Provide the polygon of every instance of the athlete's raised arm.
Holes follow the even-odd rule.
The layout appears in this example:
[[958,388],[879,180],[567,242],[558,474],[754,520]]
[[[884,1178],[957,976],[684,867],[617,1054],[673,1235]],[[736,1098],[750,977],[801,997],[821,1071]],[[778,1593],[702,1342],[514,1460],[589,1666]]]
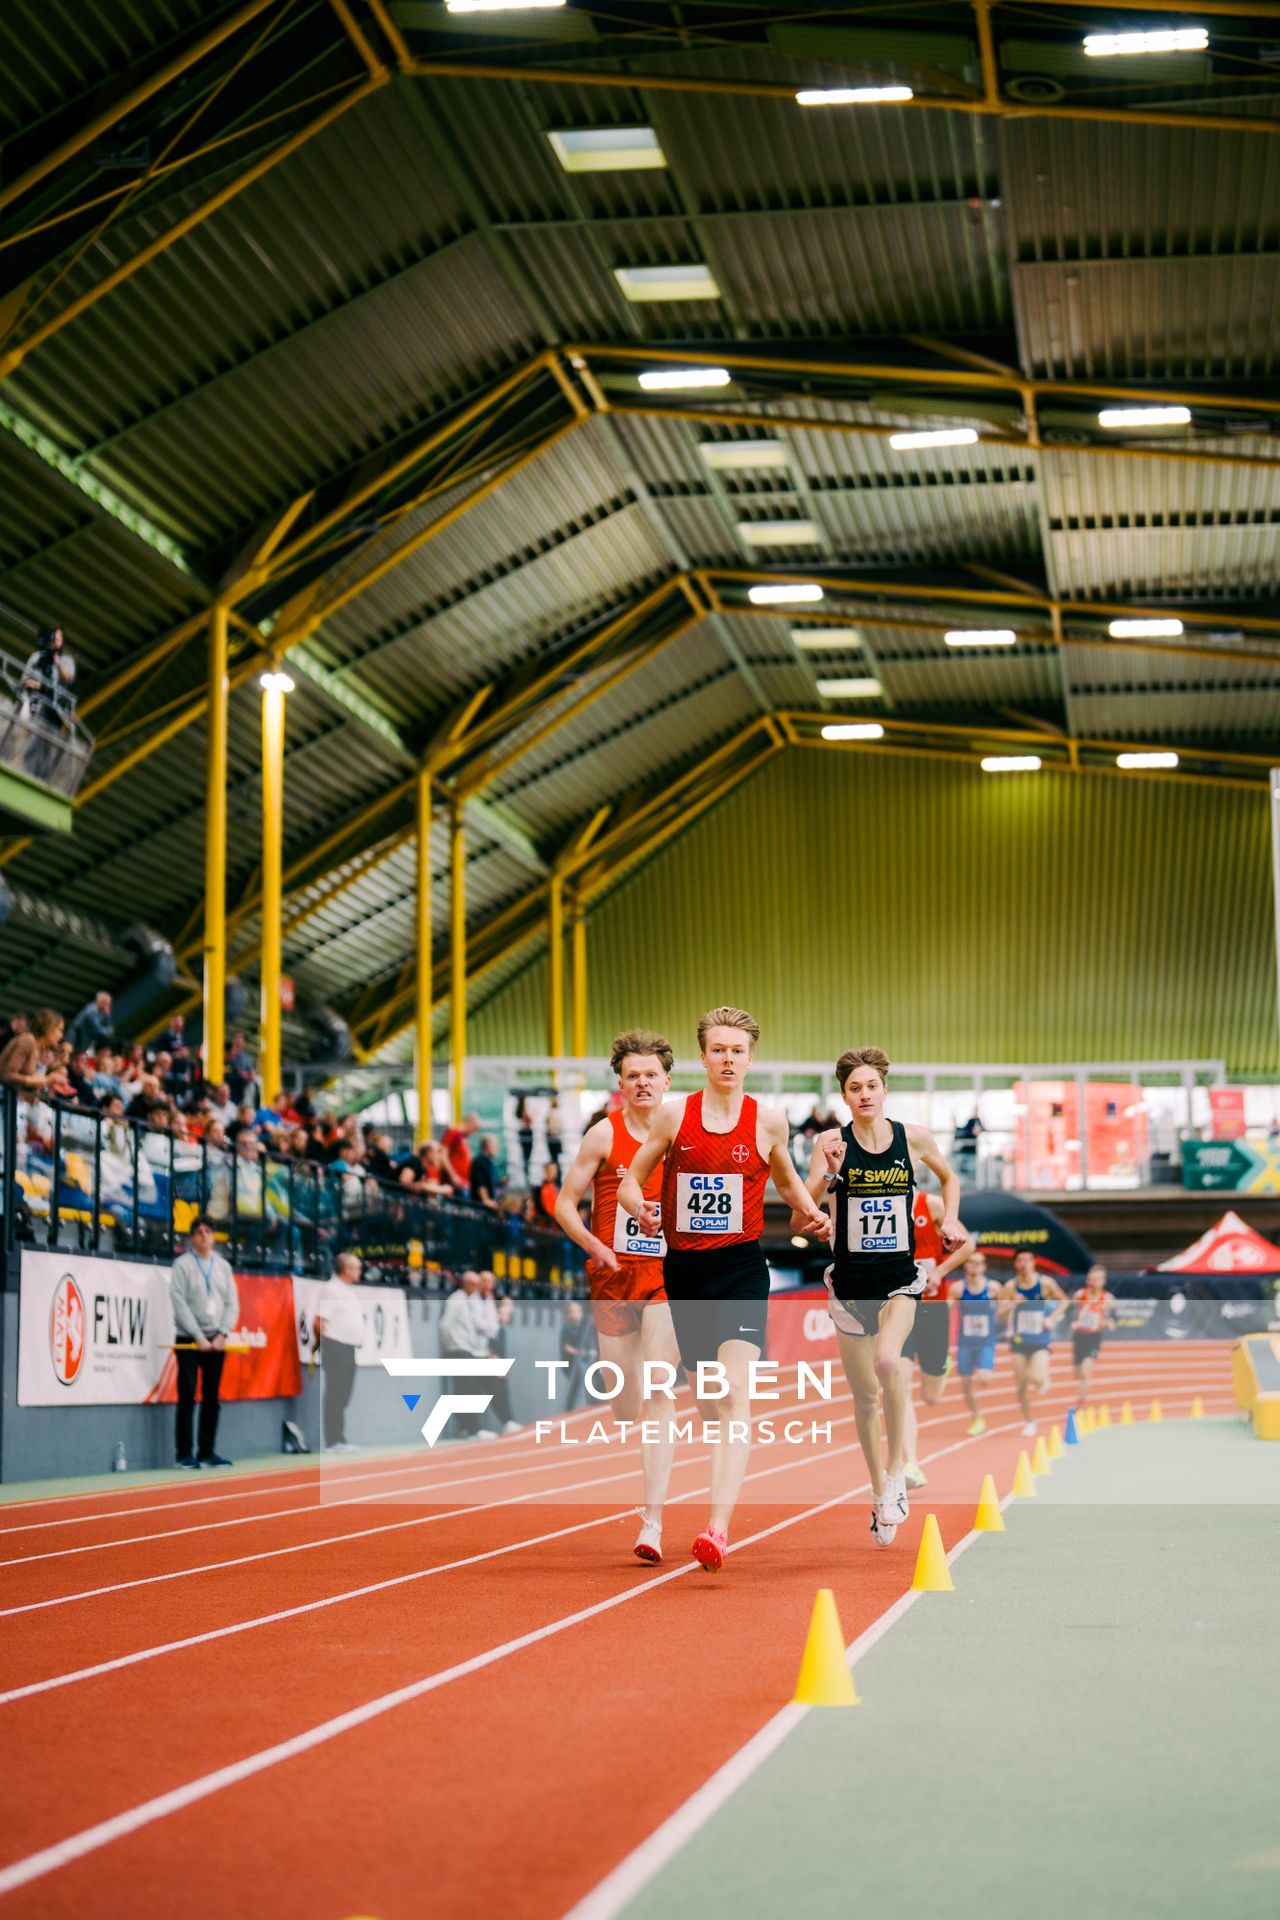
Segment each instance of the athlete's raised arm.
[[927,1166],[939,1180],[942,1190],[943,1218],[939,1229],[948,1252],[959,1248],[966,1240],[966,1231],[960,1222],[959,1207],[961,1190],[959,1178],[947,1161],[930,1130],[924,1127],[908,1124],[905,1129],[908,1145],[913,1155]]
[[618,1204],[629,1218],[635,1219],[646,1234],[656,1234],[660,1223],[660,1212],[657,1206],[645,1199],[643,1190],[660,1161],[674,1141],[683,1115],[684,1102],[682,1098],[662,1103],[651,1121],[648,1136],[638,1150],[618,1187]]
[[608,1155],[612,1139],[609,1123],[606,1118],[597,1122],[584,1134],[579,1149],[558,1193],[554,1211],[556,1220],[563,1232],[609,1273],[617,1273],[620,1263],[614,1250],[599,1239],[583,1220],[579,1209],[585,1195]]
[[768,1148],[766,1156],[775,1188],[784,1203],[791,1207],[794,1230],[827,1241],[831,1238],[832,1224],[828,1213],[819,1206],[809,1186],[802,1182],[789,1153],[789,1128],[786,1116],[781,1110],[761,1106],[758,1110],[758,1129]]

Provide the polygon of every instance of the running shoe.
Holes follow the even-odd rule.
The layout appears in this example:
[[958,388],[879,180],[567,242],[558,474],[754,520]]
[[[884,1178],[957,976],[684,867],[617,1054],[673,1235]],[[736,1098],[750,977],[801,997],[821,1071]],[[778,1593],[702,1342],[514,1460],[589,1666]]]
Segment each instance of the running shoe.
[[491,1429],[480,1428],[475,1437],[482,1441],[495,1441],[498,1437],[497,1433]]
[[717,1572],[722,1568],[727,1550],[727,1536],[723,1531],[709,1527],[698,1535],[691,1548],[692,1555],[706,1572]]
[[521,1423],[513,1419],[505,1423],[502,1429],[503,1435],[512,1435],[522,1431]]
[[1037,1432],[1036,1422],[1033,1420],[1028,1420],[1023,1425],[1021,1431],[1022,1437],[1031,1439],[1035,1437]]
[[870,1529],[873,1539],[878,1546],[887,1547],[893,1543],[897,1530],[896,1505],[891,1506],[883,1499],[872,1504]]
[[652,1564],[660,1564],[662,1560],[661,1543],[661,1521],[655,1522],[646,1519],[644,1509],[640,1510],[641,1526],[634,1548],[635,1557],[640,1561]]
[[904,1470],[894,1475],[885,1475],[885,1498],[894,1502],[895,1517],[898,1523],[905,1522],[909,1516],[909,1504],[907,1496],[907,1483]]
[[979,1415],[972,1421],[967,1430],[968,1437],[977,1437],[986,1431],[987,1424],[984,1418]]
[[352,1455],[361,1451],[356,1444],[345,1441],[341,1441],[326,1446],[324,1451],[329,1454]]
[[903,1477],[907,1488],[913,1490],[923,1487],[927,1483],[926,1476],[919,1464],[909,1460],[904,1466]]

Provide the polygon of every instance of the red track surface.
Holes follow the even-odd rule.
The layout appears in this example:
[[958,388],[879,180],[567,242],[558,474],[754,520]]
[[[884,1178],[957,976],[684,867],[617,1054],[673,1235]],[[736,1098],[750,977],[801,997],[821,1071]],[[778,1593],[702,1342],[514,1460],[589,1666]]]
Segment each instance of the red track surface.
[[[724,1574],[708,1578],[683,1559],[706,1508],[702,1454],[682,1449],[666,1531],[667,1564],[656,1575],[631,1558],[638,1479],[584,1453],[549,1473],[529,1440],[358,1463],[341,1471],[354,1503],[320,1503],[316,1467],[0,1506],[0,1733],[7,1762],[0,1788],[0,1872],[68,1840],[86,1849],[4,1894],[5,1915],[130,1920],[179,1907],[183,1920],[266,1912],[274,1920],[417,1920],[425,1914],[555,1920],[671,1813],[789,1698],[815,1588],[832,1584],[849,1638],[865,1629],[908,1587],[924,1512],[936,1511],[948,1548],[968,1530],[983,1473],[1007,1489],[1021,1440],[1006,1372],[979,1441],[963,1437],[968,1418],[954,1380],[940,1408],[921,1411],[921,1452],[930,1480],[890,1551],[869,1542],[861,1455],[844,1451],[785,1508],[785,1476],[748,1480]],[[1177,1347],[1114,1343],[1096,1380],[1114,1408],[1128,1397],[1141,1417],[1154,1394],[1176,1418],[1199,1391],[1210,1414],[1231,1407],[1228,1342]],[[416,1696],[165,1809],[145,1805],[433,1675]],[[436,1506],[355,1499],[447,1480]],[[1060,1360],[1044,1415],[1061,1420],[1070,1396]],[[855,1448],[847,1402],[835,1403],[836,1444]],[[597,1474],[603,1485],[556,1500],[557,1489]],[[94,1836],[89,1829],[128,1814],[134,1830]],[[118,1667],[49,1686],[110,1660]]]

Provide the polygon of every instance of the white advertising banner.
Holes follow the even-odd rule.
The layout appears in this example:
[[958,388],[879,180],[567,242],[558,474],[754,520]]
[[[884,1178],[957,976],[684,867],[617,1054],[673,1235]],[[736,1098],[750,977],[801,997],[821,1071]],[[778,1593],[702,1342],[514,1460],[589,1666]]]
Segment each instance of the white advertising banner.
[[143,1404],[155,1396],[174,1336],[167,1267],[147,1264],[24,1250],[22,1257],[19,1327],[18,1405],[26,1407],[85,1404]]
[[[357,1366],[377,1366],[386,1358],[413,1358],[413,1353],[405,1294],[400,1289],[369,1286],[359,1283],[351,1290],[364,1318],[364,1338],[357,1352]],[[313,1319],[317,1301],[326,1283],[295,1277],[293,1285],[299,1353],[305,1360],[314,1352]]]

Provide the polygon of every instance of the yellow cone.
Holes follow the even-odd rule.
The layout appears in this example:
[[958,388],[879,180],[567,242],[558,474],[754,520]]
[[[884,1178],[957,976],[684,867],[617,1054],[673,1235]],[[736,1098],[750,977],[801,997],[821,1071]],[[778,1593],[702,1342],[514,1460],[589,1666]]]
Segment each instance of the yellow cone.
[[1036,1497],[1037,1491],[1027,1452],[1024,1450],[1019,1452],[1012,1490],[1015,1497]]
[[1055,1424],[1051,1428],[1048,1443],[1048,1453],[1050,1460],[1064,1457],[1066,1452],[1061,1427]]
[[1080,1431],[1087,1435],[1092,1434],[1096,1429],[1097,1422],[1094,1410],[1090,1407],[1086,1407],[1083,1413],[1082,1420],[1078,1425]]
[[1131,1402],[1125,1401],[1122,1406],[1119,1423],[1122,1425],[1134,1424],[1134,1417]]
[[1202,1398],[1198,1395],[1194,1397],[1191,1407],[1190,1417],[1196,1419],[1204,1417],[1204,1408]]
[[976,1531],[1002,1531],[1006,1529],[993,1476],[988,1473],[983,1479],[974,1525]]
[[1150,1422],[1158,1422],[1163,1420],[1163,1413],[1161,1404],[1158,1399],[1154,1399],[1151,1403],[1148,1417]]
[[845,1655],[845,1642],[832,1590],[824,1587],[816,1596],[794,1696],[794,1703],[810,1706],[834,1707],[858,1704],[859,1700]]
[[912,1584],[913,1589],[919,1591],[954,1591],[954,1584],[943,1547],[936,1516],[931,1513],[926,1516]]
[[1037,1476],[1047,1475],[1052,1471],[1048,1451],[1043,1436],[1037,1436],[1032,1456],[1031,1464],[1032,1472]]
[[1103,1429],[1109,1429],[1112,1423],[1109,1405],[1104,1404],[1100,1409],[1098,1415],[1098,1426]]

